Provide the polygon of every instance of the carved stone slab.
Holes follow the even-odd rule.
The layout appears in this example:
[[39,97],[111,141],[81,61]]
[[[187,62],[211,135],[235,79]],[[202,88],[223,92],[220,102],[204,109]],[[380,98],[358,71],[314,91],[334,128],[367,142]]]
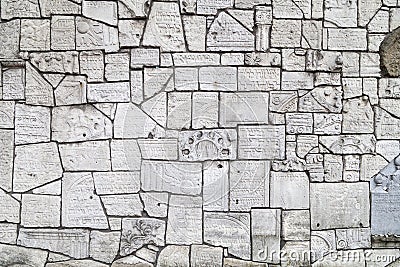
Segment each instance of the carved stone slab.
[[37,229],[21,228],[19,232],[17,243],[19,245],[30,247],[46,249],[56,252],[62,253],[69,256],[76,258],[85,258],[89,256],[89,231],[82,229]]
[[238,157],[241,159],[283,159],[285,152],[284,138],[285,134],[285,126],[264,126],[239,126],[239,132],[238,130],[239,139],[238,150],[239,148],[239,153]]
[[106,23],[113,25],[117,25],[117,3],[113,2],[105,1],[89,1],[85,0],[82,4],[82,14],[87,17],[93,19],[99,20]]
[[228,203],[229,183],[228,176],[229,166],[228,162],[224,161],[212,161],[204,163],[203,178],[203,209],[209,211],[228,211],[229,206]]
[[178,152],[177,150],[178,144],[176,139],[139,139],[138,142],[139,147],[142,154],[142,159],[150,159],[171,160],[178,160]]
[[265,207],[269,206],[269,177],[270,163],[267,161],[233,161],[230,165],[230,188],[229,192],[230,202],[230,211],[249,211],[253,207]]
[[166,242],[170,244],[198,244],[202,243],[202,198],[200,197],[179,196],[173,195],[170,199],[169,203],[168,218],[166,236]]
[[13,170],[14,152],[14,130],[0,130],[0,188],[7,191],[11,191],[12,187]]
[[322,184],[316,183],[312,183],[310,189],[311,226],[312,229],[326,229],[335,228],[358,227],[369,227],[369,192],[368,183],[360,183],[326,183]]
[[214,130],[184,131],[179,133],[179,159],[185,161],[197,161],[221,159],[236,159],[236,141],[237,143],[236,131],[232,130],[216,129]]
[[59,154],[56,143],[53,142],[49,143],[44,143],[27,145],[17,146],[15,149],[15,158],[14,171],[13,188],[14,192],[23,192],[59,178],[62,176],[63,168],[62,170]]
[[220,267],[223,259],[223,249],[220,247],[214,247],[203,245],[192,245],[191,248],[191,262],[194,267],[206,266],[213,267]]
[[262,67],[238,67],[238,91],[261,91],[280,90],[280,71],[278,68]]
[[6,222],[15,223],[19,223],[20,221],[20,206],[21,206],[19,201],[11,196],[11,195],[6,194],[3,190],[0,189],[0,206],[1,210],[0,215],[0,220]]
[[88,84],[87,89],[88,89],[87,94],[87,98],[89,102],[130,102],[130,86],[129,82],[115,82],[112,83]]
[[28,227],[60,227],[60,218],[61,198],[58,196],[48,196],[42,195],[24,194],[22,198],[21,221],[21,225]]
[[165,232],[166,226],[164,221],[158,219],[150,218],[124,218],[122,221],[122,232],[120,250],[120,254],[124,256],[129,254],[148,244],[153,244],[157,246],[165,246]]
[[202,179],[202,165],[199,163],[167,162],[161,161],[143,160],[141,168],[141,186],[144,191],[165,191],[178,194],[184,194],[197,195],[201,193]]
[[232,213],[210,212],[204,212],[204,241],[215,246],[219,246],[228,247],[228,252],[231,254],[244,259],[250,259],[251,255],[250,240],[250,215],[247,213]]
[[140,172],[94,172],[93,174],[94,182],[97,194],[101,195],[118,194],[131,193],[135,193],[139,191],[140,187]]
[[228,91],[237,91],[237,69],[233,67],[202,67],[199,71],[199,76],[200,90],[207,90]]

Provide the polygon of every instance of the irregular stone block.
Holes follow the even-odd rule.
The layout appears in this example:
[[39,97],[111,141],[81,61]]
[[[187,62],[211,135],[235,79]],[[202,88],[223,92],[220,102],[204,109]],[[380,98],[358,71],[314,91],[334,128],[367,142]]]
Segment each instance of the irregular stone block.
[[[350,50],[355,51],[353,50],[363,51],[367,49],[367,31],[364,29],[336,29],[332,28],[328,30],[328,48],[331,50],[336,50],[341,51]],[[343,41],[345,38],[346,42]]]
[[61,198],[58,196],[36,195],[30,194],[24,194],[22,197],[21,222],[21,225],[25,227],[60,227],[60,218]]
[[5,266],[11,266],[15,265],[26,266],[44,266],[47,260],[48,252],[43,250],[35,249],[23,248],[23,247],[0,244],[0,265]]
[[29,19],[21,19],[21,33],[20,48],[21,50],[36,51],[50,50],[50,20],[44,19],[35,19],[37,20]]
[[166,247],[165,247],[160,253],[158,260],[157,267],[166,267],[170,266],[171,262],[173,262],[179,266],[184,267],[189,267],[189,257],[190,247],[188,246],[182,246],[170,245]]
[[309,210],[293,210],[291,211],[282,211],[282,238],[285,240],[310,240],[310,214]]
[[19,223],[20,221],[20,202],[16,199],[11,196],[11,195],[7,194],[2,190],[0,188],[0,206],[1,210],[0,215],[0,221],[15,223]]
[[26,104],[37,105],[50,106],[54,106],[54,94],[52,86],[37,72],[31,64],[27,63],[26,66],[26,89],[25,93],[26,99]]
[[371,245],[371,230],[368,228],[353,228],[351,229],[336,229],[336,243],[337,249],[350,249],[369,248]]
[[117,24],[117,3],[108,1],[90,1],[86,0],[82,2],[82,14],[86,17],[97,20],[116,26]]
[[1,2],[1,18],[6,20],[11,19],[15,17],[32,17],[37,18],[35,17],[40,17],[40,9],[39,4],[37,0],[31,1],[27,0],[15,1],[10,0],[6,0]]
[[161,65],[160,64],[160,56],[159,49],[153,48],[133,48],[131,51],[131,67],[155,66]]
[[6,191],[11,191],[12,187],[13,170],[14,156],[14,130],[0,130],[0,188]]
[[81,6],[76,3],[81,3],[81,0],[75,1],[75,4],[73,1],[65,0],[39,0],[41,11],[42,16],[46,17],[50,17],[51,15],[58,14],[64,14],[68,15],[75,14],[80,14],[81,12]]
[[320,136],[320,143],[323,145],[335,154],[357,154],[374,153],[375,149],[376,138],[372,135],[366,134],[360,135],[352,135],[330,136]]
[[90,236],[90,256],[94,259],[104,262],[111,263],[117,255],[119,249],[120,235],[122,235],[118,232],[108,232],[106,233],[98,231],[91,231]]
[[149,192],[147,193],[140,193],[141,200],[143,201],[144,205],[144,209],[147,213],[149,216],[156,217],[167,217],[168,207],[169,198],[168,193],[166,193],[160,192],[162,193],[154,192]]
[[106,212],[108,216],[141,216],[143,209],[143,205],[140,199],[139,194],[122,194],[118,195],[101,196],[101,200],[105,208]]
[[111,153],[112,169],[115,171],[131,171],[140,170],[141,162],[141,153],[138,144],[136,140],[117,140],[113,139],[111,142]]
[[133,46],[137,47],[140,45],[140,41],[143,35],[144,28],[145,24],[145,21],[137,20],[121,20],[118,22],[119,38],[120,46],[123,47],[129,47]]
[[101,195],[120,194],[137,193],[140,189],[140,172],[94,172],[93,174],[94,182],[97,194]]
[[392,77],[400,77],[400,71],[399,64],[400,60],[399,45],[397,41],[400,35],[400,28],[398,28],[392,32],[385,37],[381,44],[379,53],[381,57],[381,67],[384,75]]

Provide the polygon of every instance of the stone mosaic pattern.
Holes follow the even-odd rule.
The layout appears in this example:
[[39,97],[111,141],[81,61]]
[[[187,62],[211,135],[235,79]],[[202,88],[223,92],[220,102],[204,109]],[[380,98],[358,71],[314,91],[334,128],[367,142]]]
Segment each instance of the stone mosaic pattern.
[[99,0],[0,0],[0,266],[49,267],[257,267],[266,266],[365,267],[400,266],[400,194],[400,35],[400,0],[394,0]]

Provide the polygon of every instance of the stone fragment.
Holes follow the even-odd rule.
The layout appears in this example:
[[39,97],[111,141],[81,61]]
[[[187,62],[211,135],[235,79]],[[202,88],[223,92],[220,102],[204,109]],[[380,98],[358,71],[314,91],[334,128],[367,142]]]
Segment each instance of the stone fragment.
[[61,195],[61,179],[44,185],[34,189],[32,191],[33,194],[46,195]]
[[171,160],[178,160],[178,154],[177,147],[178,149],[178,144],[176,139],[139,139],[138,142],[139,147],[142,154],[142,159],[148,159]]
[[213,247],[205,245],[192,245],[191,248],[191,266],[196,267],[206,266],[213,267],[221,267],[221,266],[223,259],[223,249],[220,247]]
[[343,161],[342,156],[338,155],[335,155],[327,154],[325,155],[324,156],[324,180],[327,182],[337,182],[342,181],[343,175]]
[[151,2],[151,0],[119,0],[118,2],[119,16],[121,18],[144,18],[148,16],[149,9]]
[[230,211],[249,211],[253,207],[269,207],[269,177],[270,163],[267,161],[232,161],[230,165],[230,185],[229,196],[230,200],[229,203]]
[[67,227],[85,227],[97,229],[108,229],[108,221],[101,204],[100,197],[95,192],[95,188],[93,178],[91,173],[64,173],[62,181],[62,226]]
[[4,244],[0,244],[0,265],[3,266],[44,266],[47,260],[48,252],[43,250],[35,249],[24,248],[24,247],[8,245]]
[[377,53],[361,53],[360,60],[360,76],[365,77],[380,77],[381,75],[380,62],[380,55]]
[[109,1],[93,1],[83,0],[82,5],[82,14],[86,17],[97,20],[116,26],[117,24],[117,3]]
[[42,142],[46,142],[50,141],[50,109],[46,107],[32,106],[21,104],[17,104],[15,108],[15,145],[34,143]]
[[[354,29],[350,28],[346,29],[336,29],[332,28],[328,30],[328,48],[331,50],[345,51],[346,50],[356,50],[363,51],[367,49],[367,31],[364,29]],[[342,41],[346,39],[346,42]]]
[[292,211],[282,211],[282,238],[285,240],[297,241],[302,240],[310,240],[310,214],[309,210],[294,210]]
[[120,20],[118,23],[119,37],[120,47],[137,47],[140,45],[140,41],[143,35],[144,28],[145,24],[145,21],[141,20]]
[[50,20],[44,19],[21,19],[21,32],[20,49],[24,51],[28,50],[29,51],[35,51],[50,50]]
[[51,72],[64,73],[79,73],[78,53],[74,51],[70,51],[66,52],[50,52],[30,53],[30,61],[32,65],[36,67],[42,72]]
[[149,192],[147,193],[140,193],[141,200],[142,200],[144,205],[144,209],[150,217],[167,217],[168,207],[168,193],[160,192]]
[[371,245],[371,232],[369,228],[352,228],[350,229],[336,229],[336,245],[337,249],[350,249],[369,248]]
[[302,25],[300,20],[284,20],[280,19],[278,20],[274,20],[271,31],[271,47],[288,47],[286,48],[300,47],[301,43],[301,29]]
[[153,96],[161,91],[172,91],[174,87],[173,74],[173,69],[169,68],[145,68],[144,73],[144,96],[146,99]]
[[312,229],[322,229],[354,227],[369,227],[369,191],[367,183],[326,183],[322,184],[312,183],[310,188],[311,226]]
[[171,263],[172,262],[182,267],[189,267],[189,259],[190,247],[188,246],[183,246],[169,245],[166,247],[160,252],[158,260],[157,267],[169,267]]
[[80,67],[80,73],[82,74],[86,74],[88,82],[102,82],[104,78],[103,79],[104,73],[104,57],[102,51],[85,51],[80,53],[79,57]]
[[[145,101],[141,106],[143,111],[145,112],[161,126],[166,128],[167,122],[167,93],[163,92],[162,92]],[[174,114],[178,116],[180,115],[176,114]]]
[[237,69],[234,67],[202,67],[199,71],[199,76],[200,90],[207,90],[228,91],[237,91]]
[[281,211],[278,209],[251,209],[251,218],[252,256],[253,260],[272,263],[278,263],[280,260],[280,244],[281,222]]
[[199,195],[201,193],[202,179],[202,165],[198,163],[171,162],[155,161],[150,161],[146,160],[142,162],[141,170],[141,186],[144,191],[164,191],[179,194]]
[[130,82],[109,82],[110,83],[87,84],[87,96],[88,102],[130,102]]
[[150,244],[157,246],[165,246],[165,228],[166,230],[165,221],[160,220],[152,218],[122,218],[122,230],[120,250],[120,254],[123,256],[130,254],[135,251],[144,246]]
[[284,138],[285,134],[285,130],[284,126],[262,125],[264,126],[239,126],[238,134],[239,138],[238,147],[239,155],[238,153],[238,158],[243,159],[283,159],[285,152]]
[[215,129],[213,130],[183,131],[179,133],[179,157],[181,161],[195,161],[232,159],[236,159],[236,148],[237,132],[231,129]]
[[206,162],[204,166],[203,175],[203,209],[209,211],[227,211],[229,207],[228,200],[229,185],[228,178],[228,171],[229,167],[228,162],[224,161],[213,161],[211,162]]
[[[0,52],[0,58],[5,58],[9,59],[13,58],[17,58],[19,52],[20,38],[20,21],[18,20],[13,20],[9,22],[4,22],[0,23],[0,45],[2,48]],[[6,2],[2,2],[1,4],[5,3]],[[1,10],[4,11],[4,9]]]
[[250,261],[247,261],[234,258],[224,258],[223,261],[224,267],[240,266],[243,267],[266,267],[269,265],[266,263],[262,263]]
[[379,50],[379,54],[381,57],[380,61],[380,65],[382,70],[382,74],[389,77],[400,77],[400,71],[399,64],[400,60],[399,45],[397,41],[399,37],[400,33],[400,28],[397,28],[392,32],[387,35],[382,42]]
[[53,16],[51,19],[51,48],[54,50],[75,50],[75,18],[71,16]]
[[54,106],[54,94],[52,86],[37,72],[31,64],[27,63],[26,66],[26,89],[25,93],[26,99],[26,104],[37,105],[50,106]]
[[117,140],[113,139],[111,142],[111,153],[112,169],[115,171],[133,171],[140,170],[141,162],[141,153],[138,144],[136,140]]
[[306,90],[313,89],[314,87],[314,76],[312,73],[304,72],[282,72],[282,82],[281,84],[282,90]]
[[20,228],[17,244],[22,246],[46,249],[64,254],[78,259],[87,258],[89,255],[89,231],[82,229],[56,229],[48,228],[38,229]]
[[388,161],[383,158],[382,156],[376,155],[377,156],[371,155],[363,155],[361,159],[361,163],[360,178],[361,181],[368,181],[374,176],[379,173],[379,171],[385,167],[387,165]]
[[[7,223],[1,223],[0,226],[0,237],[2,241],[2,243],[11,244],[16,244],[17,236],[17,224]],[[1,263],[0,261],[1,265],[5,263]],[[1,249],[3,251],[4,249],[5,248]]]
[[159,49],[153,48],[133,48],[131,51],[131,67],[155,66],[161,65],[160,64],[160,56]]
[[59,154],[56,143],[52,142],[48,143],[44,143],[27,145],[17,146],[15,150],[14,177],[13,182],[13,192],[23,192],[57,179],[61,177],[63,171],[60,160]]
[[140,172],[125,172],[119,171],[121,172],[94,172],[93,174],[94,182],[97,194],[102,195],[120,194],[137,193],[140,189]]
[[280,71],[278,68],[264,67],[238,67],[238,91],[261,91],[280,90]]
[[118,53],[116,54],[107,54],[105,57],[105,77],[107,81],[128,81],[129,79],[129,54],[125,53]]
[[313,71],[340,71],[341,68],[342,70],[343,64],[342,53],[338,52],[331,51],[309,50],[308,50],[306,54],[306,70]]
[[16,199],[2,190],[1,188],[0,190],[0,206],[1,210],[0,215],[0,221],[5,222],[16,223],[20,223],[20,202]]
[[351,1],[343,1],[339,2],[330,0],[325,0],[324,24],[324,26],[337,27],[357,27],[357,2]]
[[309,181],[308,177],[305,173],[301,172],[271,172],[271,207],[280,207],[286,209],[305,209],[309,208]]
[[287,113],[286,116],[286,130],[287,134],[301,134],[312,133],[313,131],[313,114],[309,113]]
[[270,0],[236,0],[235,3],[235,7],[237,8],[250,9],[254,7],[252,6],[261,5],[271,5],[272,1]]
[[52,139],[61,142],[71,142],[93,140],[111,138],[112,130],[112,125],[111,120],[91,105],[81,105],[75,106],[56,107],[53,109],[52,116]]
[[[182,19],[185,32],[186,41],[188,46],[188,51],[205,51],[206,37],[206,17],[202,16],[183,16]],[[201,3],[201,0],[196,2],[198,7],[197,10],[199,14],[199,3]]]
[[143,96],[144,92],[143,87],[143,71],[139,70],[135,70],[130,72],[131,93],[131,102],[135,104],[140,104],[143,100]]
[[[23,68],[9,68],[2,71],[2,99],[7,100],[16,100],[25,98],[25,72]],[[26,82],[31,82],[29,74],[29,69],[27,66]],[[29,83],[29,87],[31,86]]]
[[175,68],[174,75],[175,73],[175,89],[178,90],[194,90],[192,91],[198,90],[198,72],[197,68]]
[[201,244],[203,240],[202,235],[203,230],[202,219],[202,197],[196,197],[182,196],[172,195],[169,202],[168,217],[166,235],[166,242],[169,244]]
[[230,254],[245,259],[250,259],[251,255],[250,232],[250,217],[249,213],[236,213],[208,212],[204,212],[204,242],[205,242],[214,246],[220,246],[227,247]]
[[[303,12],[299,6],[294,2],[296,1],[288,0],[281,0],[278,2],[274,2],[274,17],[277,18],[295,18],[302,19],[303,17]],[[311,1],[303,1],[308,3],[311,9]],[[295,2],[299,2],[301,1],[297,1]]]
[[173,2],[154,2],[151,9],[144,33],[142,42],[144,46],[156,46],[160,47],[160,50],[164,52],[172,51],[176,52],[185,50],[185,43],[181,18],[178,4]]
[[[13,168],[14,158],[14,130],[0,130],[0,188],[8,192],[12,189]],[[15,167],[20,167],[19,165]]]
[[53,263],[50,263],[46,264],[46,267],[83,267],[87,266],[96,267],[107,267],[108,265],[91,260],[70,260],[66,261]]
[[381,7],[382,3],[382,1],[376,0],[360,0],[358,3],[358,25],[364,27],[362,26],[366,26],[369,23],[372,18]]
[[218,10],[226,8],[232,7],[234,1],[230,0],[217,1],[207,0],[197,0],[196,2],[197,10],[197,14],[202,15],[214,15],[218,13]]
[[207,51],[254,51],[254,35],[250,31],[236,21],[232,16],[225,12],[221,12],[213,22],[210,26],[207,36]]
[[343,120],[342,133],[374,133],[374,127],[373,122],[374,120],[373,111],[369,101],[368,97],[360,97],[358,98],[354,98],[349,100],[345,100],[343,104]]
[[307,48],[316,49],[320,49],[322,48],[323,30],[323,26],[321,21],[313,20],[303,20],[302,22],[303,34],[301,43],[302,47]]
[[21,225],[25,227],[60,227],[60,218],[61,198],[58,196],[34,195],[32,194],[24,194],[22,197],[21,222]]
[[319,112],[340,113],[342,110],[342,88],[337,86],[323,86],[314,88],[312,91],[299,98],[299,111],[304,112]]
[[314,116],[314,133],[317,134],[325,134],[332,135],[339,134],[341,133],[342,123],[342,114],[325,114],[315,113]]
[[221,64],[224,65],[233,65],[235,66],[244,65],[244,54],[242,53],[237,53],[233,52],[235,53],[225,53],[221,55]]
[[89,19],[81,17],[76,17],[76,50],[88,50],[103,49],[107,52],[115,52],[119,49],[118,30],[117,28],[106,25],[106,24]]
[[81,6],[76,3],[81,3],[81,0],[77,1],[61,0],[39,0],[41,12],[42,17],[50,17],[51,15],[60,14],[71,15],[76,14],[80,14],[81,12]]
[[135,266],[148,267],[153,267],[153,265],[146,261],[133,255],[129,255],[131,256],[124,257],[114,261],[111,266],[114,267],[131,267]]
[[186,128],[186,129],[190,128],[191,122],[191,112],[192,108],[191,103],[191,92],[169,92],[168,95],[167,126],[168,128],[180,130]]
[[7,20],[17,17],[33,18],[40,17],[40,11],[39,4],[37,0],[31,1],[27,0],[15,1],[10,0],[6,0],[1,2],[1,18]]
[[215,53],[174,53],[173,55],[173,59],[175,66],[212,66],[219,65],[220,63],[220,55]]
[[194,129],[209,128],[214,128],[218,127],[219,107],[219,97],[218,93],[214,92],[194,92],[192,98],[193,98],[192,103],[192,126]]
[[83,104],[87,102],[86,93],[86,85],[87,85],[85,76],[66,76],[57,87],[54,91],[55,99],[56,106],[68,105],[79,104]]
[[388,161],[390,161],[394,158],[398,156],[400,153],[400,144],[398,140],[378,140],[376,144],[376,152],[382,156]]
[[360,135],[353,135],[331,136],[320,136],[320,143],[331,151],[335,154],[358,154],[373,153],[375,150],[375,146],[376,140],[373,134],[362,134]]
[[88,142],[65,144],[60,144],[59,146],[61,158],[63,165],[65,171],[107,171],[111,169],[110,150],[109,141],[86,141]]
[[239,124],[251,124],[268,123],[268,111],[269,97],[268,93],[250,92],[242,93],[220,93],[220,125],[228,127],[234,127]]
[[298,95],[296,91],[288,91],[284,90],[286,91],[272,91],[271,90],[269,100],[270,98],[269,109],[270,111],[282,113],[290,112],[294,112],[297,111]]
[[101,200],[105,208],[105,210],[108,216],[141,216],[143,209],[143,205],[140,199],[139,194],[118,194],[120,195],[115,195],[101,196]]
[[397,118],[393,116],[383,109],[379,108],[375,108],[375,130],[377,139],[397,139],[400,134],[398,127],[400,120]]

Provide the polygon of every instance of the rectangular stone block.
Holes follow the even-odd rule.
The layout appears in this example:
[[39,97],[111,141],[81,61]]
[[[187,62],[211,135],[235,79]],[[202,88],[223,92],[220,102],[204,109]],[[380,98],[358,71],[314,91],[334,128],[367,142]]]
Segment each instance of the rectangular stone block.
[[176,160],[178,157],[178,150],[177,152],[178,145],[176,139],[139,139],[138,142],[139,147],[142,154],[142,159],[153,159],[172,160]]
[[280,68],[264,67],[238,67],[238,91],[261,91],[280,90]]
[[88,102],[130,102],[130,82],[113,82],[115,83],[110,83],[88,84],[87,87],[87,96]]
[[203,209],[209,211],[228,211],[229,206],[228,201],[229,184],[228,175],[229,169],[229,165],[227,161],[210,161],[204,163],[203,178]]
[[362,51],[367,49],[367,31],[364,29],[335,29],[331,28],[333,29],[328,29],[328,48],[331,50],[345,51],[346,50],[354,51],[355,50]]
[[237,69],[234,67],[202,67],[199,71],[199,76],[200,90],[206,90],[227,91],[237,91]]

